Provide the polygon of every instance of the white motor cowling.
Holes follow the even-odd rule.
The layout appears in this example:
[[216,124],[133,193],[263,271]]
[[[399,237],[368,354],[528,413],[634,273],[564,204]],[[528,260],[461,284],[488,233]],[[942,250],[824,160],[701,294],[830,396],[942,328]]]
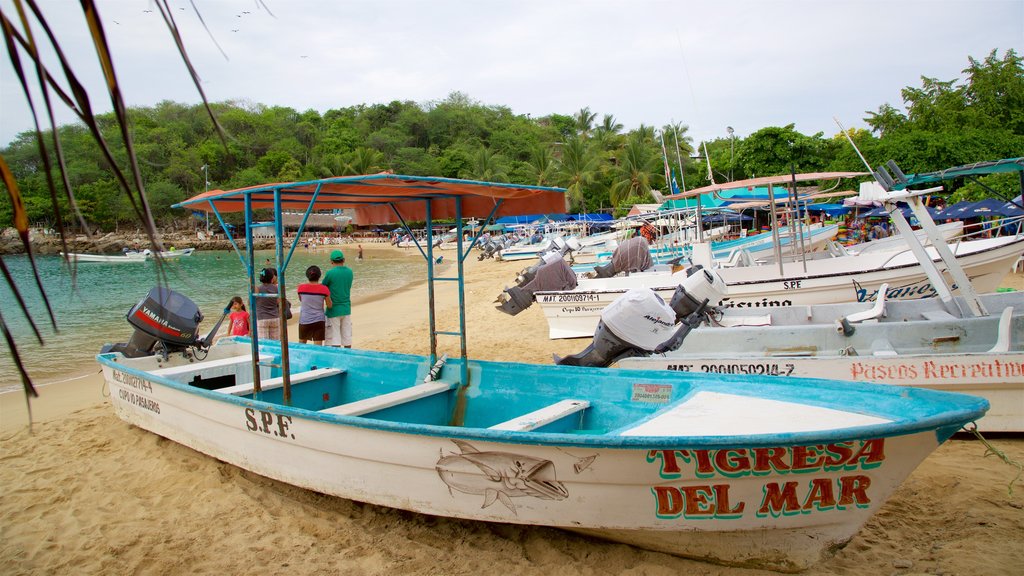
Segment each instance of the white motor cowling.
[[601,319],[609,330],[619,338],[643,350],[652,351],[669,338],[675,332],[676,314],[653,290],[645,288],[633,288],[607,306],[601,315]]
[[687,278],[677,287],[669,305],[651,289],[641,288],[629,290],[606,307],[601,316],[592,343],[581,352],[564,357],[554,356],[556,364],[584,366],[608,366],[620,359],[631,356],[642,356],[677,349],[691,330],[701,323],[708,306],[719,301],[726,292],[726,284],[714,271],[693,267]]

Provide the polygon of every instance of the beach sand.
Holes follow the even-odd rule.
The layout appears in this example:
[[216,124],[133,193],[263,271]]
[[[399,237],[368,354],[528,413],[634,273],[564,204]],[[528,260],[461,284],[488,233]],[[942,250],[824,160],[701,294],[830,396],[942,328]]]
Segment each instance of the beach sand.
[[[0,574],[238,574],[251,572],[309,574],[504,574],[657,575],[687,574],[753,576],[773,572],[724,567],[646,551],[553,529],[455,520],[421,515],[322,495],[251,474],[122,422],[112,412],[97,364],[92,375],[40,385],[41,397],[32,402],[34,423],[30,433],[22,392],[0,395]],[[1010,485],[1019,470],[986,453],[982,442],[957,439],[944,444],[924,462],[844,549],[805,573],[846,575],[931,574],[999,575],[1020,574],[1024,563],[1024,479]],[[482,359],[549,363],[553,352],[562,355],[582,350],[587,340],[549,340],[543,315],[534,308],[512,318],[493,309],[493,300],[525,265],[476,260],[474,253],[466,262],[467,327],[469,356]],[[422,283],[385,296],[356,301],[353,314],[355,347],[415,353],[428,353],[426,287]],[[457,330],[457,295],[454,283],[441,283],[436,297],[439,330]],[[1017,462],[1024,462],[1024,439],[993,439],[991,444]],[[458,338],[439,335],[439,351],[458,356]],[[365,244],[367,258],[391,256],[398,249]],[[1011,275],[1003,285],[1024,290],[1024,275]],[[447,253],[438,274],[452,274],[454,255]],[[421,277],[424,263],[410,263],[410,277]]]

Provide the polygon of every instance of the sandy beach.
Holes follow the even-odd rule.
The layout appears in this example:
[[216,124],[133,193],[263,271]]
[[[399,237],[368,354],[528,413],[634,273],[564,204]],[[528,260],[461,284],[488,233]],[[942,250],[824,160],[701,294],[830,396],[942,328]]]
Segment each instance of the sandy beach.
[[[249,473],[122,422],[111,409],[97,364],[88,375],[71,378],[89,367],[68,367],[68,378],[39,385],[41,397],[32,402],[33,424],[30,431],[22,392],[0,394],[0,574],[240,574],[249,572],[366,575],[504,574],[657,575],[687,574],[752,576],[774,572],[724,567],[646,551],[554,529],[451,520],[363,504],[300,489]],[[805,573],[820,575],[903,574],[1020,575],[1024,561],[1024,478],[1012,483],[1019,470],[986,453],[983,443],[960,439],[949,441],[932,454],[843,550]],[[552,354],[576,353],[588,343],[584,340],[549,340],[543,314],[533,308],[513,318],[494,310],[493,300],[525,264],[476,260],[475,253],[466,262],[467,331],[470,356],[481,359],[550,363]],[[354,302],[354,347],[427,354],[427,289],[422,282],[394,293]],[[457,329],[457,299],[455,283],[442,283],[436,297],[440,330]],[[1024,462],[1024,438],[992,439],[991,444],[1017,462]],[[364,244],[367,258],[383,257],[400,249]],[[458,338],[440,336],[439,350],[458,355]],[[1008,276],[1004,285],[1024,290],[1024,275]],[[410,277],[423,277],[424,263],[410,263]],[[443,274],[452,273],[454,254],[446,253]]]

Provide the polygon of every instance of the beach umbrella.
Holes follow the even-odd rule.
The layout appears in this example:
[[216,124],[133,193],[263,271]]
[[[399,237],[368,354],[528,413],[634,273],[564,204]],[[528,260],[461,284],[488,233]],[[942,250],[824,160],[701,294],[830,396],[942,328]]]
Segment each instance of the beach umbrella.
[[975,202],[970,201],[962,201],[946,207],[936,215],[936,219],[954,219],[963,218],[962,213]]
[[960,218],[991,217],[997,216],[1002,217],[1007,217],[1020,216],[1024,215],[1024,210],[1012,203],[999,199],[993,198],[989,198],[974,203],[962,209],[961,214],[953,217]]

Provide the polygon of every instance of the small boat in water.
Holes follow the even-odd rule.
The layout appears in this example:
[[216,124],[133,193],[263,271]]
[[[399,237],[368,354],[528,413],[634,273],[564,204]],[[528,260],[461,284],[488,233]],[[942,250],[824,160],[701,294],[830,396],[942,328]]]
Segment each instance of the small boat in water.
[[[173,249],[166,251],[162,251],[158,253],[160,258],[165,259],[171,259],[190,256],[195,252],[195,248],[186,248],[181,250]],[[144,251],[149,257],[153,257],[153,253],[148,249]]]
[[[807,568],[845,544],[928,454],[964,425],[981,417],[989,407],[985,399],[954,393],[838,381],[653,371],[617,370],[470,360],[466,355],[462,263],[470,251],[460,245],[458,275],[461,355],[450,360],[437,353],[437,331],[433,289],[429,290],[430,356],[288,344],[285,328],[280,341],[227,337],[211,347],[196,335],[202,316],[189,299],[159,287],[127,313],[135,331],[129,342],[107,347],[99,356],[115,411],[123,420],[246,470],[321,493],[428,514],[485,521],[558,527],[654,550],[733,565],[795,571]],[[310,210],[354,205],[357,216],[432,221],[431,217],[455,217],[462,237],[461,219],[552,211],[565,203],[560,189],[383,174],[209,192],[182,203],[187,209],[232,210],[287,204]],[[423,254],[430,262],[434,246],[428,241]],[[249,251],[248,273],[256,271]]]
[[70,261],[81,263],[123,263],[144,262],[148,259],[148,254],[144,252],[129,252],[117,255],[88,254],[84,253],[66,253],[61,252],[60,255],[67,258]]

